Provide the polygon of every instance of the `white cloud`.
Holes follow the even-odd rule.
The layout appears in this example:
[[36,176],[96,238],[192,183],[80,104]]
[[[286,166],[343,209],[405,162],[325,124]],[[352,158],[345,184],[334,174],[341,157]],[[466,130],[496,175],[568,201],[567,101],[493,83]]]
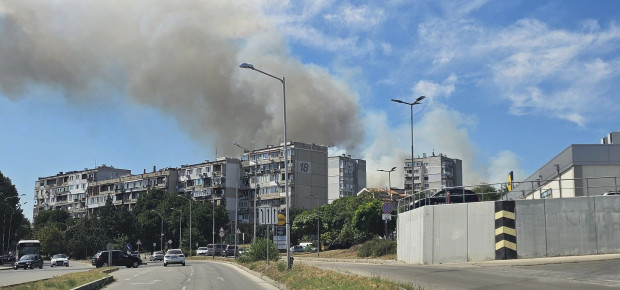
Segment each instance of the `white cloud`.
[[372,7],[367,5],[355,6],[348,4],[339,7],[335,13],[331,14],[327,14],[323,17],[327,20],[336,24],[344,24],[348,28],[355,30],[369,30],[380,24],[384,21],[384,10],[378,7]]

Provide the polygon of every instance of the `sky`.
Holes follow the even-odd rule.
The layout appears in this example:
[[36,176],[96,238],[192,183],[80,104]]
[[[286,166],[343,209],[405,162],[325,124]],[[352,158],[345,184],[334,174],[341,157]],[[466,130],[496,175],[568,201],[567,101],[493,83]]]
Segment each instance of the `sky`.
[[413,108],[414,155],[442,154],[463,160],[464,185],[504,182],[509,171],[513,171],[515,180],[523,180],[571,144],[596,144],[610,132],[620,130],[619,76],[620,52],[620,1],[583,1],[318,1],[164,1],[0,0],[0,171],[12,180],[21,195],[27,217],[31,218],[35,181],[41,177],[103,165],[132,170],[135,174],[157,167],[176,167],[243,153],[231,143],[236,142],[251,150],[283,141],[283,82],[252,70],[239,68],[239,63],[248,63],[286,82],[287,140],[328,145],[331,155],[347,154],[367,161],[368,187],[387,187],[388,175],[376,170],[397,167],[391,185],[403,188],[403,164],[411,149],[411,107],[389,101],[396,98],[410,103],[420,96],[427,97]]

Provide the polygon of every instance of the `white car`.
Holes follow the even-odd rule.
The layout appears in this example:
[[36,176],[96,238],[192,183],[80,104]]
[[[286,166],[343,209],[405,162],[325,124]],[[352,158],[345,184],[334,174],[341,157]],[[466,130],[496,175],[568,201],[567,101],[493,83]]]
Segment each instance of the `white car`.
[[169,264],[182,264],[182,266],[185,266],[185,257],[181,249],[169,249],[164,256],[164,266],[166,266]]
[[53,256],[51,260],[51,267],[56,266],[64,266],[68,267],[69,265],[69,261],[68,257],[64,254],[57,254]]
[[207,247],[200,247],[196,250],[196,254],[199,255],[207,255],[208,249]]

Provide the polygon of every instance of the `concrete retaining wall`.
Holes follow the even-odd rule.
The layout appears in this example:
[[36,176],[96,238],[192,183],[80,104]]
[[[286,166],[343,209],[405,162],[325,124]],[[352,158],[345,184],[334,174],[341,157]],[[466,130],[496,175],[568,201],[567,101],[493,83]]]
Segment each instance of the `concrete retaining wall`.
[[[515,200],[515,216],[517,248],[517,258],[525,258],[620,253],[620,196],[597,196],[556,199],[528,200]],[[495,236],[494,201],[464,204],[454,204],[427,206],[399,214],[398,222],[398,245],[397,256],[399,261],[417,264],[436,264],[441,263],[491,260],[495,259]]]

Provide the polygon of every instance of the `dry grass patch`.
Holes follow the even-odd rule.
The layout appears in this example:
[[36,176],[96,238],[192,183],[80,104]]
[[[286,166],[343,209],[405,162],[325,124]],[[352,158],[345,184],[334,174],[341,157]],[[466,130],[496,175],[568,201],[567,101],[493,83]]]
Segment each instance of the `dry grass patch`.
[[83,272],[71,273],[40,281],[26,283],[14,286],[2,287],[4,289],[20,289],[18,290],[27,289],[71,289],[97,280],[108,276],[109,275],[103,271],[111,269],[109,267],[105,268],[101,268]]
[[250,269],[259,272],[280,283],[285,284],[288,289],[415,289],[413,286],[382,280],[378,278],[372,278],[320,269],[315,267],[299,264],[293,265],[292,270],[287,272],[285,262],[271,263],[268,268],[266,262],[255,262],[247,265]]
[[[323,252],[318,253],[318,257],[323,258],[328,258],[351,259],[360,259],[357,255],[358,250],[360,249],[361,245],[355,245],[348,249],[330,250]],[[394,260],[396,260],[396,256],[397,255],[393,254],[392,255],[388,255],[377,257],[369,257],[368,259]],[[295,256],[304,257],[317,257],[317,252],[313,253],[295,253],[294,257]]]

